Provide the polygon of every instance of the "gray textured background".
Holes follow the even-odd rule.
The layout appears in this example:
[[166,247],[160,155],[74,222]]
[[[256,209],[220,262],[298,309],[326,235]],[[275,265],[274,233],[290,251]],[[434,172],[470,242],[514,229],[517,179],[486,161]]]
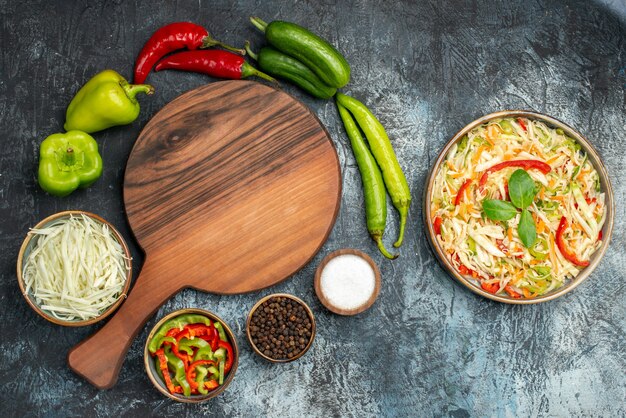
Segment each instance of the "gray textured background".
[[[377,2],[304,1],[275,3],[260,1],[180,2],[64,1],[24,2],[0,0],[0,132],[3,140],[0,155],[0,408],[2,415],[95,416],[136,415],[283,415],[558,416],[622,416],[626,415],[624,267],[625,263],[626,123],[626,3],[622,1],[463,1]],[[65,108],[79,87],[96,72],[110,67],[130,78],[135,56],[153,31],[170,21],[189,20],[202,24],[227,43],[240,44],[249,38],[258,49],[263,40],[246,19],[255,13],[268,21],[279,18],[298,22],[327,38],[343,52],[353,67],[353,79],[345,91],[367,102],[386,126],[408,178],[414,198],[406,241],[398,261],[383,260],[366,234],[359,175],[333,104],[311,99],[288,85],[285,89],[308,104],[328,128],[341,159],[344,181],[341,211],[330,239],[310,264],[287,281],[268,290],[240,296],[222,297],[185,290],[159,310],[132,345],[115,388],[98,391],[69,371],[65,361],[68,350],[100,326],[72,329],[52,325],[36,315],[21,297],[13,272],[19,247],[29,227],[48,215],[64,209],[84,209],[101,215],[119,227],[133,249],[135,275],[140,269],[143,255],[132,238],[124,216],[121,187],[125,163],[139,130],[161,107],[185,91],[211,81],[206,76],[172,72],[155,73],[148,79],[158,90],[152,98],[142,98],[142,112],[135,124],[95,134],[105,161],[104,176],[90,188],[60,200],[44,194],[36,184],[37,148],[45,136],[62,130]],[[616,193],[616,222],[613,241],[603,262],[586,283],[561,299],[538,306],[508,306],[480,298],[454,283],[437,264],[424,237],[420,208],[424,179],[431,162],[448,138],[467,123],[484,114],[507,108],[536,109],[561,119],[585,133],[604,158]],[[166,399],[153,388],[143,369],[142,348],[148,330],[158,318],[177,308],[196,306],[214,311],[232,324],[241,346],[241,359],[235,380],[223,396],[200,405],[182,405]],[[258,298],[275,290],[293,293],[309,303],[317,316],[318,334],[310,353],[295,363],[274,366],[253,355],[242,330],[247,312]],[[342,246],[363,249],[379,263],[383,276],[382,293],[373,308],[358,317],[345,318],[328,313],[315,298],[312,283],[314,269],[325,254]],[[397,218],[392,210],[386,237],[388,245],[396,233]]]

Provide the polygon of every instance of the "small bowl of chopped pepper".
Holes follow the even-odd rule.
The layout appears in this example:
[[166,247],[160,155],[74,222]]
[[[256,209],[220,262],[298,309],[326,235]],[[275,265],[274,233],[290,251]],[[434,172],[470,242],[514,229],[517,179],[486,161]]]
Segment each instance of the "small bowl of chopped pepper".
[[164,395],[179,402],[196,403],[210,399],[224,392],[234,377],[238,364],[239,353],[235,337],[229,326],[218,316],[208,311],[194,308],[188,308],[175,311],[166,316],[157,323],[148,336],[144,351],[144,361],[148,376],[156,388]]
[[314,316],[307,304],[300,299],[292,295],[281,293],[266,296],[257,302],[251,310],[247,319],[246,328],[248,339],[254,351],[263,358],[275,363],[283,363],[296,360],[305,354],[311,346],[315,336],[316,329]]

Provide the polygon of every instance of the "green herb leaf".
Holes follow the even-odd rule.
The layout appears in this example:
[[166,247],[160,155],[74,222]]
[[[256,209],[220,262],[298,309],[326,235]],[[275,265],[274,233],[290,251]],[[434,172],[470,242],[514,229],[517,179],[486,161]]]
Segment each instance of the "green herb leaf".
[[536,228],[534,220],[530,212],[526,209],[524,209],[521,214],[520,221],[518,227],[518,234],[523,244],[527,248],[532,247],[536,240],[537,236],[536,232]]
[[500,200],[492,199],[485,199],[482,206],[485,215],[492,220],[497,221],[505,221],[510,219],[514,217],[517,213],[517,209],[509,202]]
[[508,185],[511,202],[519,209],[524,209],[531,205],[536,193],[535,183],[527,172],[522,169],[518,169],[510,177]]

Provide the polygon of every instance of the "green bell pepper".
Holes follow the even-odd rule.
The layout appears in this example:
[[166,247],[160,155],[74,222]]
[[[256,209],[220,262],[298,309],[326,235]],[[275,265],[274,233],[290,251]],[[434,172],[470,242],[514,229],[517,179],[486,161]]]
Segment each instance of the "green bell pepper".
[[70,131],[66,133],[59,133],[48,136],[42,143],[40,147],[40,157],[38,173],[38,181],[42,189],[53,195],[62,197],[68,195],[78,188],[86,188],[94,182],[101,176],[103,168],[102,159],[98,152],[98,145],[94,138],[82,131]]
[[141,109],[136,98],[137,93],[153,94],[154,90],[152,86],[144,84],[131,85],[121,75],[112,70],[104,70],[96,75],[83,86],[69,104],[66,114],[66,121],[64,126],[65,130],[79,130],[89,133],[100,131],[114,126],[131,124],[138,116]]

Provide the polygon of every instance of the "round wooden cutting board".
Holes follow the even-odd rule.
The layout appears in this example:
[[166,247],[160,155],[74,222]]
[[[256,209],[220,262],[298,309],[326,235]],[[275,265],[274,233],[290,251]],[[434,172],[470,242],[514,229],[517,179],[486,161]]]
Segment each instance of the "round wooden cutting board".
[[71,368],[100,389],[114,386],[126,352],[138,331],[162,304],[180,290],[188,287],[221,294],[233,294],[258,290],[278,283],[302,268],[319,250],[328,237],[338,213],[341,191],[341,174],[336,151],[323,126],[307,107],[284,92],[262,84],[246,81],[224,81],[210,84],[184,94],[165,106],[145,127],[134,146],[127,164],[124,183],[124,200],[129,223],[146,256],[141,272],[126,302],[104,327],[70,351],[68,361]]

